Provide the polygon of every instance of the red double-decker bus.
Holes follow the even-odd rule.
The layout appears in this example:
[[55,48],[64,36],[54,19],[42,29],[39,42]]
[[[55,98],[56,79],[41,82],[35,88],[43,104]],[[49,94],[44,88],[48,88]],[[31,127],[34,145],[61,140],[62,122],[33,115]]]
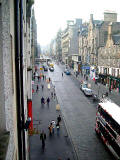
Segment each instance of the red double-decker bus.
[[110,151],[116,158],[116,159],[120,159],[120,107],[113,102],[108,100],[104,100],[98,104],[96,116],[96,123],[95,130],[97,134],[98,134]]

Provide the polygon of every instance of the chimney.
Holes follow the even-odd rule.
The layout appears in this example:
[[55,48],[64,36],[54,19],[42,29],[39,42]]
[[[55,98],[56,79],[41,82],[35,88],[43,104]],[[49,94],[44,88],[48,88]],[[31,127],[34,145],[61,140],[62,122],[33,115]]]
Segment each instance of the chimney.
[[108,40],[111,40],[112,34],[112,23],[113,22],[109,23],[108,28]]
[[90,20],[92,23],[93,19],[93,14],[90,14]]

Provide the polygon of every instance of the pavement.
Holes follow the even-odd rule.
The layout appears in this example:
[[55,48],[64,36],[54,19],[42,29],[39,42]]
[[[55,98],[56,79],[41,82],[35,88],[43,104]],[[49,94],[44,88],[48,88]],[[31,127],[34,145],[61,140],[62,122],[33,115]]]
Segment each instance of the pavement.
[[[51,96],[51,92],[55,92],[55,89],[51,81],[50,84],[50,89],[48,89],[48,83],[44,80],[42,79],[38,82],[37,78],[33,86],[33,88],[36,92],[36,87],[38,83],[39,87],[39,91],[36,93],[35,91],[33,94],[32,106],[33,114],[33,128],[39,132],[35,132],[37,133],[30,136],[29,136],[30,156],[30,160],[68,160],[66,159],[70,158],[70,160],[77,160],[77,157],[70,138],[67,131],[63,117],[60,126],[60,132],[58,136],[57,132],[55,127],[55,132],[51,137],[49,134],[48,126],[52,120],[57,121],[57,118],[60,114],[62,118],[62,114],[60,110],[56,110],[56,106],[58,103],[57,97],[56,96],[52,98]],[[43,152],[42,147],[42,143],[40,139],[40,134],[43,129],[46,134],[45,149]],[[48,97],[50,98],[50,102],[49,106],[46,104],[45,103],[42,107],[41,104],[41,99],[42,95],[45,99]],[[41,86],[43,83],[44,87],[43,92]],[[46,74],[47,79],[48,78],[48,74]]]

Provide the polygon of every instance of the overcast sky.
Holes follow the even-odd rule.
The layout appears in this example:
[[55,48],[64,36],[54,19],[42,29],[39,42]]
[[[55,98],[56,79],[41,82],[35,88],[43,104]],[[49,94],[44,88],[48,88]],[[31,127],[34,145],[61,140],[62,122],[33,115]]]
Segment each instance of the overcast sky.
[[53,39],[60,27],[61,28],[63,29],[66,25],[66,21],[69,20],[73,20],[76,18],[82,18],[84,22],[85,21],[89,21],[90,14],[93,14],[94,19],[98,20],[102,20],[103,18],[103,14],[105,10],[110,10],[114,11],[118,13],[118,21],[120,21],[120,1],[118,0],[111,1],[109,0],[35,0],[34,8],[35,10],[35,15],[37,23],[38,43],[40,43],[41,46],[44,46],[50,43],[51,39]]

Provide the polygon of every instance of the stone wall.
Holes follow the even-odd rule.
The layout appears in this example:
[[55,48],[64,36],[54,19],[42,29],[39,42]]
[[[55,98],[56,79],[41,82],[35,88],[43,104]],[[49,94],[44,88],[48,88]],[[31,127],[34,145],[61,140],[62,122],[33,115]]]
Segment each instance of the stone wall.
[[110,48],[105,47],[101,47],[98,52],[99,52],[98,55],[98,66],[103,66],[107,67],[120,68],[120,46],[114,45],[115,46],[111,46]]
[[[6,160],[14,160],[14,159],[16,152],[16,146],[18,146],[14,143],[17,143],[17,139],[15,139],[16,130],[16,126],[17,124],[13,122],[15,121],[16,123],[16,103],[13,101],[17,99],[15,98],[14,97],[13,72],[13,61],[12,63],[13,57],[14,47],[13,43],[14,41],[12,37],[14,37],[10,31],[10,20],[13,19],[14,21],[14,17],[9,17],[14,15],[12,13],[10,16],[10,11],[11,3],[13,6],[13,0],[4,0],[1,5],[1,9],[2,15],[1,13],[2,27],[1,33],[2,43],[2,47],[1,45],[2,50],[1,54],[2,58],[0,63],[3,71],[1,74],[2,74],[0,77],[2,79],[1,82],[4,78],[4,84],[2,81],[2,93],[0,87],[0,93],[2,98],[2,102],[0,102],[3,108],[4,108],[4,112],[3,115],[4,115],[5,129],[8,131],[10,131],[10,137],[8,149],[6,157]],[[12,25],[12,30],[14,30],[14,22]],[[12,11],[13,12],[14,12],[13,8]]]

